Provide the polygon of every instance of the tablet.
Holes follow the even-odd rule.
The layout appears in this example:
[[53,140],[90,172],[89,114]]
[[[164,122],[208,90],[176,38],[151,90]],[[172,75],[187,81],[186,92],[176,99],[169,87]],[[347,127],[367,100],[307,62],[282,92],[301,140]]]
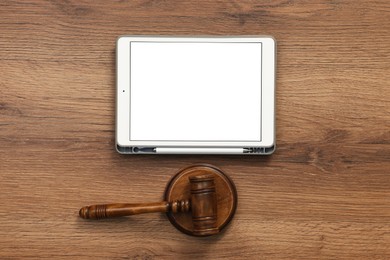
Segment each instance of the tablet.
[[275,65],[276,43],[272,37],[208,37],[120,36],[117,41],[117,64],[116,147],[119,153],[140,154],[165,154],[271,154],[275,148]]

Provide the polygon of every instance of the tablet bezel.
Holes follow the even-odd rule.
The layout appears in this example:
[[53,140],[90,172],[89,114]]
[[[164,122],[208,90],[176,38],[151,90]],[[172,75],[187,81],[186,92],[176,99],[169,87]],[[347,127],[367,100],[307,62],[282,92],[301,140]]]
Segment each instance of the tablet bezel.
[[[117,86],[116,95],[117,99],[116,106],[116,142],[118,146],[123,147],[270,147],[274,146],[275,140],[275,66],[276,42],[271,36],[253,37],[170,37],[146,36],[120,36],[117,41]],[[262,76],[261,133],[262,131],[261,141],[252,141],[248,142],[234,141],[228,141],[224,142],[218,141],[131,141],[130,136],[130,43],[138,41],[159,42],[169,41],[182,42],[229,42],[233,43],[246,42],[257,42],[262,44]]]

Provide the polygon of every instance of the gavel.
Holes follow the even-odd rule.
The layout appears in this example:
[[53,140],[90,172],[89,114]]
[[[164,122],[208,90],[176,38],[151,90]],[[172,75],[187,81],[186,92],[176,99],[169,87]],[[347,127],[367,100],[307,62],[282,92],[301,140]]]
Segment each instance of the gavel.
[[190,183],[190,198],[182,200],[157,202],[158,203],[126,204],[107,204],[87,206],[80,209],[79,216],[85,219],[100,219],[133,215],[146,213],[161,212],[183,213],[191,211],[193,228],[193,235],[198,236],[209,236],[219,233],[220,230],[217,225],[217,201],[215,180],[212,174],[201,175],[189,176],[188,179]]

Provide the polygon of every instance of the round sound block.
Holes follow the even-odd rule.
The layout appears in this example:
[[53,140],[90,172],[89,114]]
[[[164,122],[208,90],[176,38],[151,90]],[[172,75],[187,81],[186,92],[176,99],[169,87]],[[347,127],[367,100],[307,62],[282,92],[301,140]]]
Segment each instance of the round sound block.
[[[202,164],[200,165],[194,165],[180,170],[169,182],[165,191],[165,201],[187,200],[191,198],[191,191],[189,177],[193,176],[208,175],[213,175],[215,184],[217,201],[217,227],[220,232],[229,223],[235,214],[237,203],[237,192],[234,184],[226,174],[216,167],[211,165]],[[180,231],[189,235],[200,236],[193,233],[193,227],[191,212],[187,213],[176,213],[168,212],[167,216],[170,222]]]

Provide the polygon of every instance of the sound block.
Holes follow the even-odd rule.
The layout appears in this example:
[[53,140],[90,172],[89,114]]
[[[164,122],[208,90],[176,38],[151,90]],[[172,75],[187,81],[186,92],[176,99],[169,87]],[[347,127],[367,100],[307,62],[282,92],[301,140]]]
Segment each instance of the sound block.
[[[235,213],[237,205],[237,192],[234,184],[230,178],[221,170],[214,166],[205,164],[200,164],[187,167],[182,169],[171,179],[166,188],[164,197],[166,201],[186,200],[191,198],[191,190],[189,177],[193,176],[208,175],[213,175],[216,189],[217,207],[217,227],[219,232],[229,224]],[[181,213],[183,212],[176,213],[168,212],[167,216],[170,222],[180,231],[186,234],[194,236],[204,236],[202,235],[194,234],[193,230],[193,226],[191,213]]]

